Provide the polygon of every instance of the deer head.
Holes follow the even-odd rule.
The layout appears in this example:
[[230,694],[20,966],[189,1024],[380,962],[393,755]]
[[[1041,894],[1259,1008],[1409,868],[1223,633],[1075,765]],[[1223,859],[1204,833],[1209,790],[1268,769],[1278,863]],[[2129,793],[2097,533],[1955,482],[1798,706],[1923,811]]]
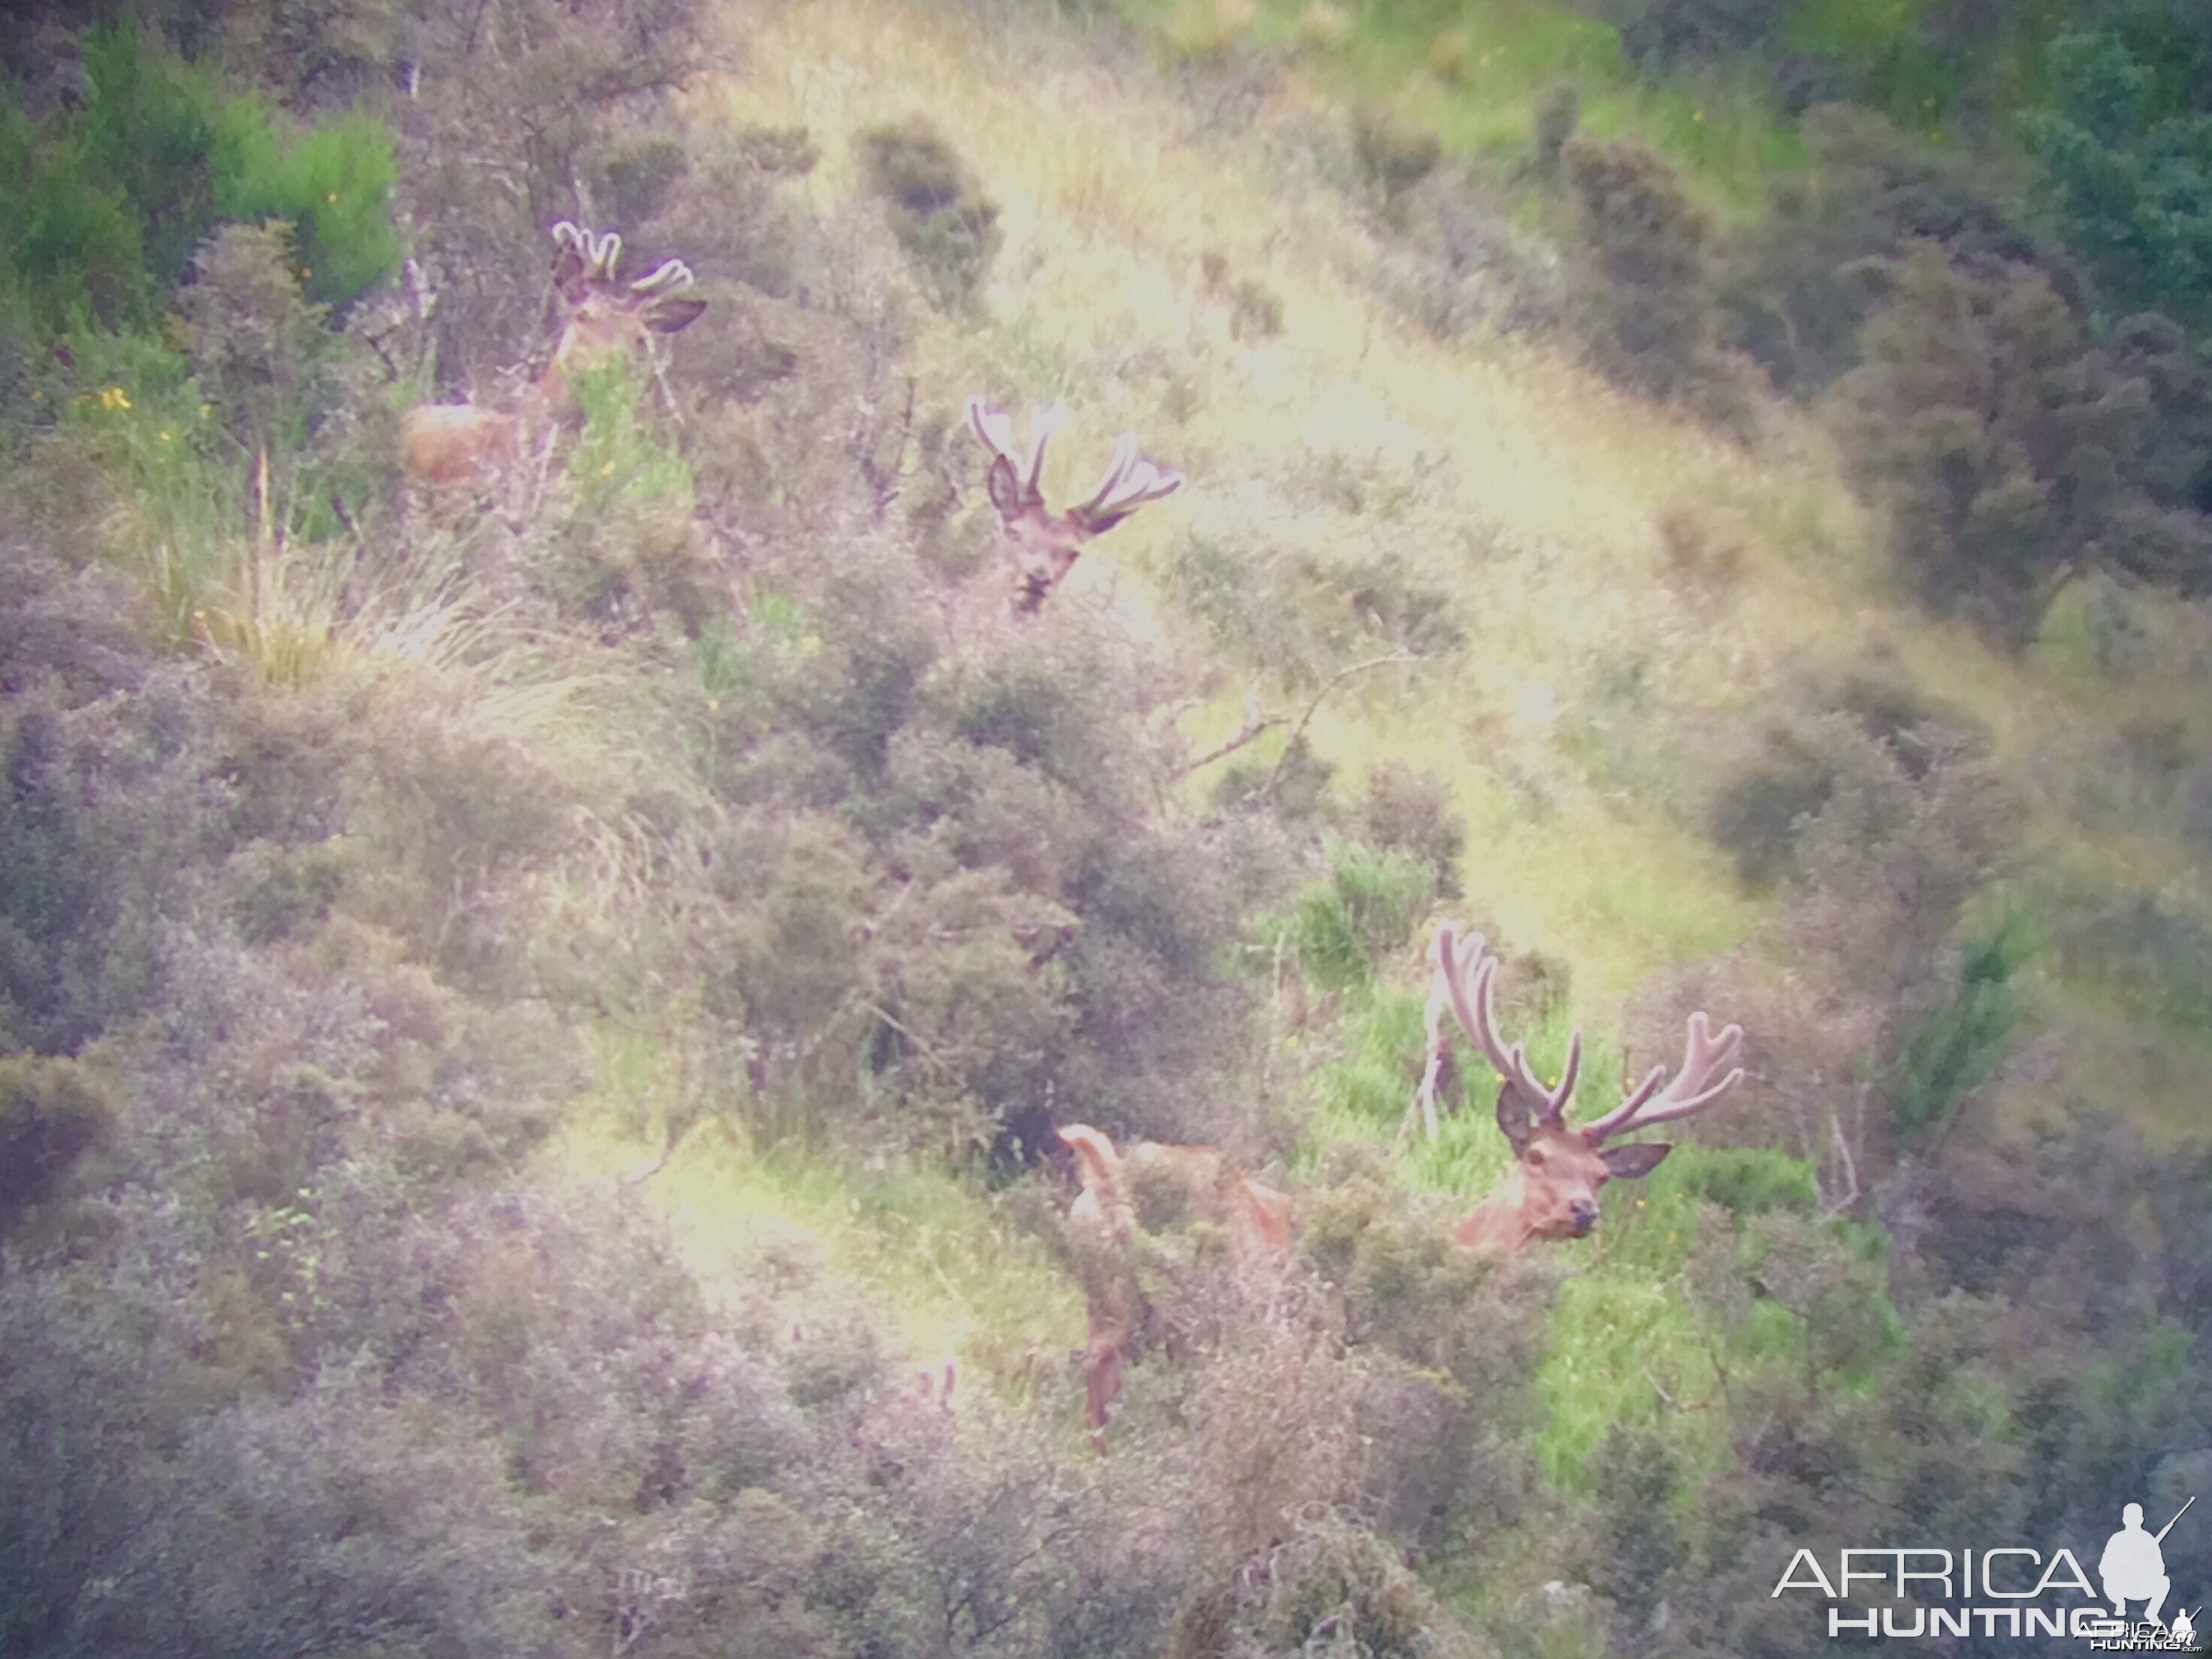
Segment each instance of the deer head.
[[565,315],[552,360],[535,386],[550,413],[564,415],[574,410],[574,395],[566,380],[569,368],[643,350],[650,335],[679,332],[704,312],[707,301],[684,295],[696,279],[681,259],[669,258],[652,272],[625,285],[617,276],[623,239],[611,231],[595,238],[591,232],[563,220],[553,228],[556,250],[553,276],[555,290]]
[[1017,615],[1033,615],[1073,568],[1087,542],[1118,525],[1145,504],[1173,495],[1185,482],[1181,473],[1163,473],[1148,459],[1139,459],[1136,436],[1125,433],[1116,441],[1112,460],[1097,489],[1087,500],[1056,515],[1047,509],[1040,487],[1046,446],[1068,419],[1066,407],[1056,404],[1036,416],[1027,455],[1016,454],[1011,417],[971,396],[965,405],[969,428],[994,456],[987,477],[987,492],[1000,517],[1008,564],[1012,608]]
[[678,332],[702,313],[707,301],[682,295],[695,280],[681,259],[668,259],[655,270],[625,285],[616,276],[623,243],[613,232],[599,236],[564,220],[555,225],[554,289],[560,312],[559,330],[551,361],[510,411],[470,404],[421,405],[410,412],[403,426],[404,456],[409,471],[438,485],[473,483],[495,465],[514,459],[532,430],[548,420],[565,420],[578,411],[568,374],[581,366],[643,349],[650,335]]
[[1715,1036],[1704,1011],[1691,1015],[1683,1062],[1670,1080],[1666,1066],[1656,1067],[1614,1109],[1583,1127],[1568,1124],[1564,1113],[1578,1080],[1583,1032],[1574,1032],[1560,1081],[1547,1086],[1534,1072],[1521,1045],[1507,1046],[1498,1031],[1494,1000],[1499,962],[1480,933],[1464,936],[1447,924],[1437,933],[1433,953],[1449,1006],[1457,1021],[1502,1078],[1496,1119],[1515,1155],[1516,1168],[1504,1186],[1462,1222],[1455,1237],[1463,1246],[1516,1255],[1534,1240],[1586,1237],[1601,1215],[1597,1194],[1608,1180],[1646,1176],[1672,1150],[1668,1144],[1606,1145],[1614,1138],[1704,1111],[1742,1077],[1741,1066],[1727,1070],[1743,1037],[1741,1027],[1731,1024]]

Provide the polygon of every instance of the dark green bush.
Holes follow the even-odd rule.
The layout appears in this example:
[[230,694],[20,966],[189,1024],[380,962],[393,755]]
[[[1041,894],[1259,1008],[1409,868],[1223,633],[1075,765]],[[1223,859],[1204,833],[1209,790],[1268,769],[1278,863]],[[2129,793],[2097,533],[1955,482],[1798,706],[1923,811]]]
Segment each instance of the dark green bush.
[[2093,344],[2063,298],[2040,271],[2017,266],[1973,271],[1923,244],[1896,271],[1891,297],[1864,331],[1865,362],[1837,386],[1837,421],[1859,485],[1893,507],[1895,554],[1909,580],[1930,606],[1967,613],[2014,643],[2027,637],[2063,578],[2084,561],[2197,587],[2212,580],[2212,571],[2197,562],[2207,544],[2187,515],[2160,512],[2129,476],[2153,404],[2150,381]]
[[1912,1139],[1941,1132],[1973,1091],[1993,1073],[2002,1057],[2007,1041],[2021,1018],[2018,994],[2012,980],[2034,951],[2034,940],[2024,920],[2015,915],[1996,930],[1967,941],[1959,965],[1957,982],[1948,1000],[1930,1011],[1906,1038],[1894,1062],[1888,1085],[1888,1102],[1893,1121],[1902,1138]]
[[402,250],[391,214],[398,171],[392,134],[380,121],[364,114],[342,115],[305,128],[292,128],[256,106],[238,115],[234,149],[216,181],[215,206],[221,217],[262,224],[279,220],[295,228],[301,283],[311,300],[343,307],[398,269]]
[[1787,870],[1803,822],[1824,807],[1835,785],[1833,768],[1801,735],[1784,728],[1770,730],[1761,761],[1726,784],[1713,802],[1708,829],[1713,841],[1734,856],[1739,877],[1747,886],[1765,887]]
[[1564,82],[1553,86],[1538,95],[1534,110],[1533,139],[1538,176],[1549,179],[1556,176],[1560,169],[1565,146],[1573,138],[1580,121],[1580,92],[1572,83]]
[[1468,831],[1464,817],[1455,809],[1448,787],[1437,777],[1400,762],[1385,760],[1370,768],[1352,823],[1360,839],[1381,851],[1403,854],[1433,869],[1437,897],[1449,899],[1460,896],[1459,863],[1466,846]]
[[2043,102],[2026,112],[2021,129],[2041,171],[2038,191],[2045,210],[2122,309],[2159,308],[2201,328],[2212,323],[2212,299],[2207,296],[2208,249],[2212,249],[2212,118],[2200,110],[2168,115],[2157,107],[2157,76],[2112,33],[2061,34],[2044,49]]
[[871,186],[887,202],[893,231],[915,267],[926,291],[941,306],[971,303],[983,285],[1003,240],[997,204],[985,194],[969,167],[937,129],[923,117],[872,130],[861,136],[862,159]]
[[122,1108],[112,1081],[77,1060],[18,1055],[0,1059],[0,1236],[4,1236],[31,1206],[57,1194],[76,1163],[115,1134]]
[[21,181],[26,207],[0,229],[0,258],[45,333],[92,323],[108,327],[151,323],[167,292],[185,277],[195,252],[220,220],[291,223],[297,235],[301,279],[313,299],[343,305],[397,267],[400,250],[391,216],[396,165],[391,132],[371,117],[353,114],[295,131],[252,94],[229,95],[214,70],[184,61],[152,32],[121,21],[97,27],[82,38],[87,91],[82,106],[38,125],[13,106],[0,105],[0,159]]
[[595,159],[590,173],[590,198],[606,222],[633,227],[650,220],[659,211],[690,166],[684,145],[665,134],[647,134],[631,138]]
[[293,453],[305,444],[313,422],[327,410],[331,392],[328,372],[335,343],[325,327],[328,307],[305,300],[299,280],[290,227],[280,222],[264,228],[235,223],[221,228],[199,251],[195,261],[195,282],[179,295],[179,316],[186,335],[186,351],[202,393],[222,425],[248,454],[274,452],[276,465],[288,471]]
[[1395,210],[1403,194],[1433,173],[1442,158],[1441,143],[1434,133],[1409,124],[1384,108],[1364,106],[1354,114],[1352,128],[1354,155],[1367,182],[1387,210]]
[[1764,222],[1741,235],[1730,252],[1724,295],[1730,337],[1754,356],[1781,386],[1803,397],[1823,390],[1858,362],[1860,329],[1884,297],[1878,262],[1899,256],[1918,240],[1936,242],[1965,259],[1999,258],[2021,263],[2047,263],[2053,281],[2064,284],[2068,272],[2000,207],[1996,191],[1956,157],[1939,154],[1872,112],[1851,105],[1823,104],[1807,112],[1801,125],[1810,165],[1775,184]]
[[1717,325],[1717,292],[1709,265],[1711,230],[1705,217],[1688,198],[1672,167],[1655,152],[1632,143],[1583,136],[1567,141],[1561,152],[1565,175],[1577,201],[1595,281],[1588,300],[1589,329],[1603,371],[1623,383],[1653,396],[1671,398],[1692,394],[1714,374]]

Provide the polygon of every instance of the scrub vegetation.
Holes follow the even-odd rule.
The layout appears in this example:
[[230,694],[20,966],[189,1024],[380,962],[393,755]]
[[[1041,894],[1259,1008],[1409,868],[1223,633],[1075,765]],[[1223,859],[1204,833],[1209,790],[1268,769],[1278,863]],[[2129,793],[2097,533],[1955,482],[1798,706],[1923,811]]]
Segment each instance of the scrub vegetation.
[[[1798,1548],[2100,1545],[2128,1501],[2166,1516],[2206,1484],[2212,1296],[2212,36],[2184,0],[2069,8],[1569,0],[149,0],[15,8],[0,33],[0,1654],[452,1656],[1783,1656],[1827,1650],[1811,1600],[1769,1595]],[[1692,1008],[1745,1026],[1747,1079],[1649,1178],[1613,1184],[1595,1235],[1493,1261],[1450,1236],[1510,1165],[1480,1058],[1433,1140],[1413,1122],[1433,928],[1451,918],[1502,951],[1501,1017],[1550,1077],[1582,1029],[1591,1108],[1676,1051]],[[1158,1315],[1098,1459],[1084,1435],[1085,1273],[1060,1124],[1224,1151],[1292,1198],[1299,1231],[1280,1291],[1253,1306],[1216,1228],[1164,1229],[1130,1268]],[[635,361],[576,366],[573,413],[458,493],[404,475],[402,422],[426,401],[514,410],[554,351],[553,224],[620,232],[628,278],[680,258],[706,310]],[[1010,617],[968,398],[1073,412],[1051,501],[1125,429],[1188,483],[1091,547],[1032,618]]]

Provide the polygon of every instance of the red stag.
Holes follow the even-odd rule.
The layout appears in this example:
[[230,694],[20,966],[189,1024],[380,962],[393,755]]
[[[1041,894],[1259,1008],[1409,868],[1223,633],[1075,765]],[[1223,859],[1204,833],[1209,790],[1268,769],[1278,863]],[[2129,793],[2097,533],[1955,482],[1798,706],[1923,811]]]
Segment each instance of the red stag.
[[515,460],[535,433],[579,413],[569,370],[644,348],[650,334],[678,332],[702,314],[707,301],[681,295],[695,280],[681,259],[669,259],[648,275],[622,286],[615,276],[623,243],[614,232],[598,236],[564,220],[555,225],[554,285],[564,317],[551,362],[510,410],[470,404],[421,405],[408,412],[402,428],[404,456],[408,471],[435,485],[451,487],[477,483],[493,467]]
[[1228,1233],[1231,1258],[1241,1271],[1279,1262],[1288,1255],[1292,1212],[1287,1195],[1253,1179],[1216,1149],[1137,1142],[1122,1153],[1108,1136],[1087,1124],[1060,1127],[1058,1137],[1075,1152],[1083,1188],[1070,1210],[1070,1222],[1100,1247],[1106,1260],[1086,1271],[1089,1326],[1085,1369],[1089,1425],[1095,1449],[1103,1455],[1110,1407],[1119,1393],[1132,1348],[1150,1310],[1119,1257],[1139,1228],[1135,1188],[1157,1182],[1180,1197],[1194,1217],[1223,1225]]
[[1503,1187],[1464,1218],[1455,1233],[1460,1245],[1497,1255],[1517,1255],[1534,1240],[1585,1237],[1599,1219],[1598,1190],[1612,1178],[1632,1179],[1647,1176],[1672,1150],[1668,1144],[1604,1145],[1614,1137],[1694,1115],[1711,1106],[1742,1077],[1741,1066],[1728,1070],[1742,1039],[1741,1027],[1731,1024],[1715,1036],[1704,1011],[1690,1016],[1685,1058],[1670,1082],[1664,1066],[1654,1069],[1617,1107],[1583,1127],[1568,1125],[1563,1114],[1577,1081],[1583,1034],[1574,1032],[1562,1078],[1556,1087],[1547,1087],[1533,1071],[1520,1044],[1508,1048],[1498,1032],[1493,995],[1499,963],[1480,933],[1462,937],[1449,924],[1439,930],[1434,952],[1443,991],[1456,1020],[1504,1079],[1496,1106],[1497,1121],[1514,1153],[1517,1165]]
[[1185,482],[1181,473],[1162,473],[1151,460],[1139,459],[1136,436],[1125,433],[1116,441],[1113,459],[1098,488],[1088,500],[1056,515],[1047,509],[1040,486],[1046,447],[1067,420],[1066,408],[1056,404],[1036,417],[1027,456],[1018,456],[1013,446],[1012,417],[971,396],[965,404],[968,424],[992,454],[986,489],[1001,519],[1014,614],[1032,616],[1073,566],[1088,541],[1122,522],[1142,505],[1172,495]]

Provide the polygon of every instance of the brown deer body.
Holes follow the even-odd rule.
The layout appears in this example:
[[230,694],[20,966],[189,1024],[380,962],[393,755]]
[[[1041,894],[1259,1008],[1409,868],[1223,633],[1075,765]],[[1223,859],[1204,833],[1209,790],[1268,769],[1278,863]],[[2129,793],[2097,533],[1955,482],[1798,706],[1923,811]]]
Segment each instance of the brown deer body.
[[1018,616],[1034,615],[1071,570],[1088,542],[1120,524],[1143,505],[1173,495],[1185,482],[1181,473],[1163,473],[1148,459],[1139,459],[1136,436],[1126,433],[1118,439],[1108,471],[1092,496],[1060,514],[1049,512],[1042,494],[1041,477],[1047,445],[1068,419],[1066,407],[1055,404],[1036,418],[1027,456],[1018,455],[1013,447],[1012,418],[973,396],[965,404],[969,426],[992,454],[986,489],[1001,520],[1012,611]]
[[[1668,1144],[1605,1145],[1613,1137],[1705,1111],[1743,1076],[1740,1066],[1728,1071],[1743,1035],[1733,1024],[1714,1036],[1705,1012],[1691,1015],[1684,1060],[1670,1081],[1665,1066],[1657,1067],[1614,1109],[1584,1127],[1571,1125],[1563,1115],[1577,1081],[1583,1034],[1574,1032],[1561,1081],[1549,1087],[1535,1076],[1520,1044],[1508,1047],[1498,1032],[1494,997],[1499,963],[1480,933],[1462,937],[1449,924],[1438,932],[1434,952],[1442,997],[1471,1042],[1481,1050],[1502,1079],[1496,1119],[1515,1155],[1516,1167],[1502,1187],[1461,1221],[1454,1237],[1464,1247],[1498,1255],[1517,1255],[1535,1241],[1585,1237],[1600,1219],[1599,1192],[1607,1181],[1646,1176],[1672,1150]],[[1431,1074],[1437,1070],[1435,1022],[1431,1020]]]
[[1085,1272],[1089,1329],[1085,1363],[1088,1421],[1095,1449],[1103,1455],[1105,1429],[1136,1339],[1151,1313],[1121,1256],[1139,1229],[1137,1188],[1157,1182],[1176,1192],[1194,1218],[1221,1225],[1228,1234],[1232,1262],[1242,1274],[1282,1262],[1290,1249],[1293,1213],[1287,1195],[1251,1178],[1217,1149],[1137,1142],[1122,1152],[1102,1131],[1080,1124],[1060,1127],[1058,1136],[1075,1154],[1083,1188],[1070,1209],[1070,1223],[1105,1257]]
[[408,471],[434,486],[450,489],[472,484],[518,459],[537,434],[577,415],[578,404],[569,377],[574,369],[643,349],[650,334],[678,332],[704,311],[706,301],[681,295],[694,280],[689,268],[675,258],[624,287],[615,277],[622,240],[611,232],[599,237],[564,220],[555,226],[554,287],[564,315],[551,362],[509,410],[469,403],[422,404],[409,411],[402,424],[403,456]]

